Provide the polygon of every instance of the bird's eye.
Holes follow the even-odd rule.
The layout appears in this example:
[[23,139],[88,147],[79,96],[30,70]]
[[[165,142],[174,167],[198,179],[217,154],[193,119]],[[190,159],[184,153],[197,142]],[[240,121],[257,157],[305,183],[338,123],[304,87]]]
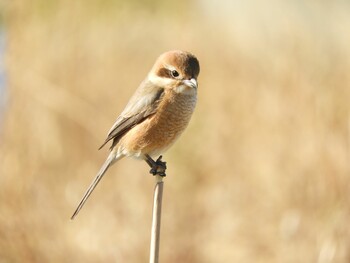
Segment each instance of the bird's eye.
[[176,77],[180,76],[179,75],[178,71],[174,70],[170,70],[172,71],[170,72],[172,77],[176,78]]

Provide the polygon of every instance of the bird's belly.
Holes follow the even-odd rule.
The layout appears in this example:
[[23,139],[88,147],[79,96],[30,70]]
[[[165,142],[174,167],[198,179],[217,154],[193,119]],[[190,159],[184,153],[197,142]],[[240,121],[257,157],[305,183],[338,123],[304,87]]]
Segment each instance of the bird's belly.
[[176,96],[165,98],[160,105],[156,113],[141,123],[137,125],[121,138],[120,144],[126,155],[141,156],[148,153],[151,156],[156,156],[168,149],[177,139],[187,126],[189,122],[196,104],[196,95],[184,95],[178,94]]

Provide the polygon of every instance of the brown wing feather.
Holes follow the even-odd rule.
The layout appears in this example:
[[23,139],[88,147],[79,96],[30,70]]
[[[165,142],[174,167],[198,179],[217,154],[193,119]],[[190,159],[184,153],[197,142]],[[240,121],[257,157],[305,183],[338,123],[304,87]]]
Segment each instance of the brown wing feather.
[[109,133],[106,139],[99,149],[100,149],[111,140],[113,139],[114,140],[110,149],[112,149],[123,135],[136,125],[142,122],[146,119],[151,116],[156,112],[159,102],[162,98],[164,94],[164,90],[160,89],[155,96],[153,101],[148,108],[140,112],[129,117],[124,117],[120,116],[118,119],[120,118],[119,122]]

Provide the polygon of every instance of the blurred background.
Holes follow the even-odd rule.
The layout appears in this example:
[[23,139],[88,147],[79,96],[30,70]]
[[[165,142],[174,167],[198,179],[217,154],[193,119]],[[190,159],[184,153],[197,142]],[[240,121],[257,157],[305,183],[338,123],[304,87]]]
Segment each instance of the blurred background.
[[148,262],[153,191],[154,181],[145,162],[125,159],[111,168],[76,219],[71,222],[70,217],[83,194],[108,154],[108,147],[98,150],[112,124],[159,55],[166,50],[181,49],[190,51],[198,57],[201,64],[198,105],[188,128],[179,141],[164,155],[168,168],[164,191],[160,258],[161,262],[225,263],[230,262],[350,262],[350,15],[349,1],[248,0],[220,1],[198,0],[187,1],[49,0],[13,0],[0,3],[0,262]]

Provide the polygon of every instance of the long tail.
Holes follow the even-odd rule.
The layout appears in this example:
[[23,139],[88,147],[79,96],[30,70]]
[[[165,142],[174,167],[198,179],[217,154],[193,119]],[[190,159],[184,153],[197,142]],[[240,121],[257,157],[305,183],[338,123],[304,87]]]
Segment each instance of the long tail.
[[103,165],[85,193],[79,204],[71,218],[71,220],[73,220],[82,208],[85,203],[93,191],[104,175],[110,166],[115,162],[123,157],[123,155],[115,156],[115,154],[117,154],[112,151],[109,155],[107,159]]

